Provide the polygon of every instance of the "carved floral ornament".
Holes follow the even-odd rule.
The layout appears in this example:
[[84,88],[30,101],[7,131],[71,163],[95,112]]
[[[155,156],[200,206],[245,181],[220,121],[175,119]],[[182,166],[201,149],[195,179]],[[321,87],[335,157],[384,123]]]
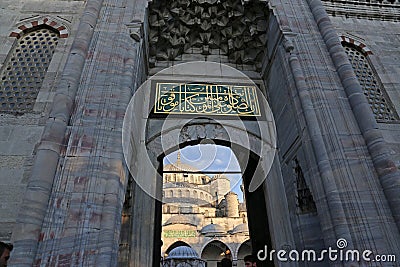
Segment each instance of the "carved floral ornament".
[[198,53],[204,55],[219,55],[228,56],[229,62],[239,64],[255,64],[257,69],[260,69],[265,47],[268,11],[265,2],[257,1],[250,1],[244,4],[241,0],[168,0],[164,1],[155,0],[149,4],[149,26],[150,62],[153,66],[158,61],[165,61],[182,60],[178,57],[184,54]]

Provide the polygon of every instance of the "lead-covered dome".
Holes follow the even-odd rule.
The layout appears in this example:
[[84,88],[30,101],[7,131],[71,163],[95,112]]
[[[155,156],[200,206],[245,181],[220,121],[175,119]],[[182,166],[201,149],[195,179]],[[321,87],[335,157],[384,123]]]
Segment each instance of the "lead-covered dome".
[[201,229],[201,234],[205,235],[216,234],[224,234],[226,233],[225,228],[218,224],[214,224],[212,223],[205,226]]
[[200,259],[197,253],[191,247],[187,246],[180,246],[171,250],[166,258],[167,259]]
[[178,160],[174,163],[165,165],[164,167],[164,171],[183,172],[187,171],[190,172],[198,172],[199,170],[192,166],[188,164],[182,163],[181,160],[180,152],[178,152],[177,159]]
[[248,233],[249,233],[249,231],[247,223],[243,223],[238,225],[232,229],[231,234]]
[[189,225],[196,226],[196,225],[188,216],[180,215],[176,215],[171,217],[164,223],[164,226],[175,224],[184,224]]

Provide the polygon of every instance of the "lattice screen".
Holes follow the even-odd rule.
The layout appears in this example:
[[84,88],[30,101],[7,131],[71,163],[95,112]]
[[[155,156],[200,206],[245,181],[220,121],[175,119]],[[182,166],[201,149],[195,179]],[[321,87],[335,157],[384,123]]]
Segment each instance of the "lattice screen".
[[7,112],[15,112],[24,113],[32,110],[46,73],[53,54],[57,45],[59,36],[53,31],[47,28],[40,28],[26,34],[19,39],[11,51],[7,61],[4,65],[0,77],[0,111]]
[[383,87],[377,79],[376,79],[374,71],[369,64],[368,60],[364,54],[354,47],[350,46],[346,44],[343,44],[346,52],[353,67],[356,75],[363,89],[368,101],[377,121],[393,121],[398,120],[398,116],[396,113],[384,91]]
[[305,180],[303,172],[301,168],[297,159],[294,159],[295,168],[294,169],[296,177],[297,197],[297,206],[299,207],[300,213],[304,214],[305,213],[315,212],[317,211],[315,202],[314,201],[312,194]]

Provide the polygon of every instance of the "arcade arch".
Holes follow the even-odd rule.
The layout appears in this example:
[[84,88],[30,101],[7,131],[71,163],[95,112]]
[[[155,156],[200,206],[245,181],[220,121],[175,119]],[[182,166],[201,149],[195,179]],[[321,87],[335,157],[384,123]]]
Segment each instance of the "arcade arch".
[[250,240],[246,240],[248,241],[243,242],[238,248],[236,252],[237,264],[237,266],[244,266],[244,260],[243,260],[246,255],[252,254],[252,251],[251,244]]
[[231,260],[232,260],[232,249],[226,244],[218,240],[213,240],[204,245],[204,246],[201,253],[201,258],[207,262],[207,267],[217,267],[218,262],[220,262],[223,258],[227,258]]

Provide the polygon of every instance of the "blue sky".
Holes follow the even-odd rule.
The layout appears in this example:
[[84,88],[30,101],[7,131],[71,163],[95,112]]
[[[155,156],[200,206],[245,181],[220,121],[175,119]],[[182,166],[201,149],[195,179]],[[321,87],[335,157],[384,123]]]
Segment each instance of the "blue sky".
[[[222,146],[210,144],[202,144],[204,145],[188,146],[180,150],[181,154],[181,161],[194,167],[200,170],[211,171],[240,171],[239,165],[235,156],[230,148]],[[225,174],[230,179],[231,183],[231,190],[237,194],[240,202],[244,201],[243,200],[243,195],[240,189],[240,186],[242,182],[240,174]],[[178,151],[175,151],[168,155],[164,159],[164,165],[177,162],[177,155]],[[209,176],[213,176],[211,173]]]

